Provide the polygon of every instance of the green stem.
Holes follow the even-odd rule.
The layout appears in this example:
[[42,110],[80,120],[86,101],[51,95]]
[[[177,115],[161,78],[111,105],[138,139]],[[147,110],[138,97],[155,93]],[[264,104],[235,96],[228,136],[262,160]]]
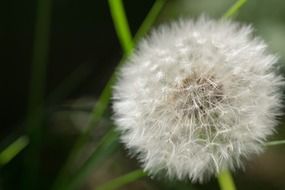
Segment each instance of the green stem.
[[117,35],[120,41],[120,43],[126,54],[128,54],[132,51],[133,47],[133,42],[131,33],[129,27],[128,22],[126,17],[122,0],[109,0],[109,4],[111,15],[113,19],[113,20]]
[[111,130],[107,132],[107,133],[100,141],[91,156],[84,163],[75,174],[76,175],[72,176],[71,180],[62,187],[59,189],[64,190],[71,190],[78,189],[80,186],[85,180],[87,176],[91,173],[93,168],[95,167],[97,163],[103,160],[109,155],[114,152],[115,148],[116,150],[118,146],[118,134],[113,130]]
[[228,170],[224,170],[218,175],[218,179],[219,185],[221,190],[236,190],[234,182],[230,172]]
[[21,136],[4,149],[0,154],[0,167],[3,166],[9,162],[15,157],[28,145],[29,139],[25,136]]
[[47,105],[53,105],[57,103],[61,100],[62,100],[70,94],[77,88],[78,88],[83,81],[92,74],[92,69],[90,65],[86,64],[82,63],[84,64],[79,65],[76,69],[63,79],[56,87],[47,97],[46,99]]
[[162,9],[166,2],[166,0],[156,0],[153,5],[149,12],[148,13],[145,19],[139,28],[136,34],[135,35],[134,39],[135,43],[143,37],[149,30],[156,20],[156,19],[159,14],[161,9]]
[[140,169],[133,171],[125,175],[121,176],[106,183],[96,188],[95,190],[114,190],[119,188],[125,185],[135,181],[141,178],[146,176],[146,173],[145,173]]
[[235,4],[230,7],[223,16],[223,18],[229,18],[235,15],[239,10],[247,1],[248,0],[238,0]]
[[281,140],[277,141],[273,141],[266,143],[266,146],[270,146],[281,145],[285,144],[285,140]]
[[52,4],[52,0],[37,0],[37,8],[35,28],[35,35],[33,49],[33,55],[31,69],[30,87],[28,105],[26,126],[27,130],[28,137],[30,141],[28,148],[27,146],[26,156],[24,162],[24,177],[23,181],[25,188],[30,189],[36,188],[38,172],[39,168],[39,157],[40,143],[42,131],[42,126],[43,114],[42,110],[44,99],[45,84],[46,74],[46,68],[48,57],[50,29],[51,15]]

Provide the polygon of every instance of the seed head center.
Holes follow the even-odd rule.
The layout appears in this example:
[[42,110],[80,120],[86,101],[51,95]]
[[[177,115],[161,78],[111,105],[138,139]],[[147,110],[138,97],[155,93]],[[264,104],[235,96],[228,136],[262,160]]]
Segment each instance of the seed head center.
[[176,89],[173,95],[174,105],[175,103],[175,109],[185,117],[192,118],[190,117],[201,118],[212,113],[219,105],[223,100],[223,86],[215,81],[215,77],[211,76],[198,76],[194,74],[187,77],[182,80],[176,85]]

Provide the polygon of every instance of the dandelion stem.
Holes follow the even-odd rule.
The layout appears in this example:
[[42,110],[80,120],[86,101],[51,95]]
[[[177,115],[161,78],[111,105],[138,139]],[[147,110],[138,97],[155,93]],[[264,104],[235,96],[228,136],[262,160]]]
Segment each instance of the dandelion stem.
[[223,16],[223,18],[229,18],[236,14],[239,10],[247,1],[248,0],[239,0],[229,8]]
[[221,190],[236,190],[233,179],[230,172],[228,170],[224,170],[219,174],[218,179],[219,185]]
[[133,171],[129,173],[114,179],[96,188],[96,190],[114,190],[119,188],[125,185],[135,181],[147,175],[140,169],[137,170]]

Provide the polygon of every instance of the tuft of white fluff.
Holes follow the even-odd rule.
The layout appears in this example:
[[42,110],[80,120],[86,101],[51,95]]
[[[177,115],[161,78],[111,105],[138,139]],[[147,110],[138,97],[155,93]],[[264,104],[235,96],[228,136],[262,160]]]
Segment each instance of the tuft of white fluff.
[[203,17],[196,20],[182,20],[160,27],[139,43],[137,48],[119,73],[119,79],[114,88],[113,99],[114,120],[118,127],[123,142],[130,151],[138,157],[145,171],[154,176],[158,174],[165,174],[169,177],[181,180],[188,179],[201,182],[225,169],[233,169],[242,167],[243,160],[262,151],[264,142],[268,136],[273,133],[276,122],[276,116],[280,114],[281,96],[279,89],[283,82],[282,78],[274,72],[277,57],[269,53],[266,45],[260,38],[254,37],[250,26],[227,20],[213,20]]

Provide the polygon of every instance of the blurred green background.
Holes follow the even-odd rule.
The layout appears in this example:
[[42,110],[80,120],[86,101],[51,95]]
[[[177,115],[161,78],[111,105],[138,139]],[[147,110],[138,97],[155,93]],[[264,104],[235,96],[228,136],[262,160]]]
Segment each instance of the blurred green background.
[[[0,189],[51,189],[54,185],[73,145],[78,136],[82,134],[90,123],[90,114],[108,80],[114,71],[116,66],[123,55],[123,51],[118,40],[108,6],[108,0],[41,0],[37,1],[3,0],[1,4],[0,19],[0,56],[3,68],[1,70],[1,92],[2,100],[0,144],[0,152],[20,137],[31,137],[27,146],[8,162],[0,160]],[[59,189],[94,189],[110,180],[139,168],[136,159],[130,157],[121,144],[117,142],[105,147],[98,145],[105,133],[113,125],[110,119],[112,113],[109,108],[105,115],[87,135],[85,144],[79,155],[69,167],[66,173],[66,178],[63,184]],[[254,26],[256,34],[264,38],[269,45],[272,52],[280,56],[279,64],[281,73],[285,76],[285,1],[279,0],[250,0],[242,7],[234,19]],[[285,145],[269,146],[263,154],[249,161],[243,171],[239,170],[233,174],[237,189],[285,190]],[[181,17],[188,18],[194,18],[202,14],[219,19],[235,1],[231,0],[167,0],[154,25],[168,22]],[[219,189],[217,182],[213,179],[207,183],[202,185],[186,182],[168,181],[164,179],[152,179],[144,177],[120,188],[121,189],[150,190]],[[154,3],[154,0],[123,0],[132,35],[136,32]],[[284,118],[280,118],[280,124],[277,128],[277,132],[271,139],[285,139]],[[84,163],[91,157],[95,159],[84,170]],[[92,153],[98,147],[102,155]]]

